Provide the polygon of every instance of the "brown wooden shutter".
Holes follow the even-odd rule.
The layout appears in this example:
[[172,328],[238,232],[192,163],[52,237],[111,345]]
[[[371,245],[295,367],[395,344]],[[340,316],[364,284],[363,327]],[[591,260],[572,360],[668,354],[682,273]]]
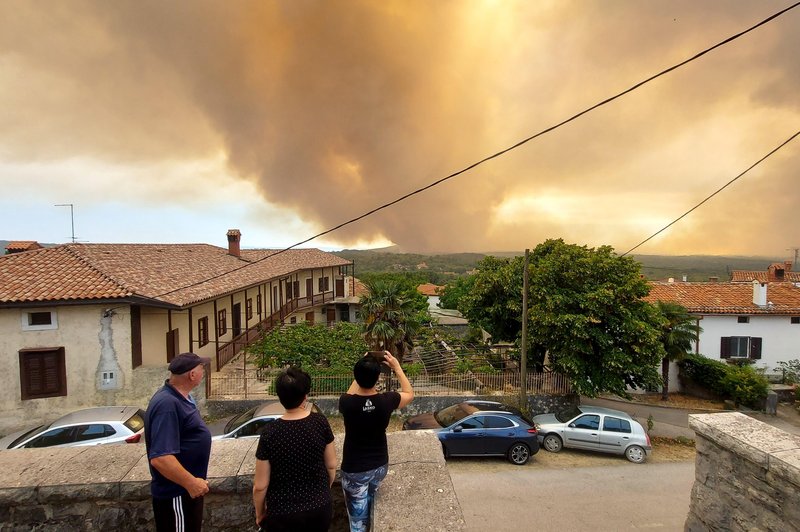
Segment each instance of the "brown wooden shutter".
[[307,301],[311,302],[313,299],[313,279],[307,277],[306,282],[306,297]]
[[19,351],[21,394],[22,400],[67,395],[65,359],[65,352],[64,347],[59,348],[37,349],[24,349]]
[[731,342],[730,343],[731,337],[722,337],[721,339],[720,354],[720,358],[727,359],[731,357],[731,350],[730,346]]
[[761,359],[762,343],[762,338],[758,337],[750,337],[750,349],[749,358],[759,360],[757,359]]
[[141,309],[139,305],[131,305],[130,309],[131,315],[131,354],[132,368],[136,368],[142,365],[142,345],[141,322]]
[[335,279],[335,297],[344,297],[344,279]]
[[169,363],[179,352],[179,329],[173,329],[173,330],[166,332],[166,348],[167,362]]

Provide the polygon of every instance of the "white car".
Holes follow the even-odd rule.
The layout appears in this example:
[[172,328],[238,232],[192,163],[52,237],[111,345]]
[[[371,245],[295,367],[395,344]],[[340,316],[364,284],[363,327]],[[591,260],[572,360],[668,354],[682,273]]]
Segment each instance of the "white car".
[[[252,408],[241,414],[231,419],[226,425],[222,435],[213,436],[211,440],[217,440],[235,438],[255,438],[259,437],[264,427],[269,423],[281,417],[285,413],[285,409],[277,399]],[[306,409],[312,412],[320,413],[319,407],[310,402],[306,402]]]
[[533,420],[538,433],[539,442],[544,449],[551,452],[559,452],[563,447],[624,455],[630,462],[643,463],[652,450],[649,436],[640,424],[625,412],[601,407],[585,406],[575,406],[554,414],[545,414],[534,416]]
[[48,424],[17,432],[0,439],[0,449],[36,448],[41,447],[67,447],[122,443],[139,443],[144,431],[144,411],[138,407],[126,406],[110,406],[84,409],[66,415]]

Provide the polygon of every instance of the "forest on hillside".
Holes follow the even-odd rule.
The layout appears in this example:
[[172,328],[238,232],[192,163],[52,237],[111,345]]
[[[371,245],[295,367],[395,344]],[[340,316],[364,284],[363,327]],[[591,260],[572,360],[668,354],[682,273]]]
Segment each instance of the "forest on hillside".
[[[438,254],[429,255],[409,253],[399,253],[377,250],[341,250],[334,254],[355,262],[356,277],[362,273],[407,273],[426,282],[441,284],[472,271],[486,254],[472,253]],[[783,262],[787,258],[765,257],[691,255],[679,256],[655,255],[633,255],[634,259],[640,263],[643,275],[650,280],[666,280],[670,277],[681,281],[685,275],[687,281],[706,281],[711,277],[716,277],[721,281],[728,281],[732,270],[765,270],[772,262]],[[509,257],[523,253],[504,252],[491,254],[495,256]]]

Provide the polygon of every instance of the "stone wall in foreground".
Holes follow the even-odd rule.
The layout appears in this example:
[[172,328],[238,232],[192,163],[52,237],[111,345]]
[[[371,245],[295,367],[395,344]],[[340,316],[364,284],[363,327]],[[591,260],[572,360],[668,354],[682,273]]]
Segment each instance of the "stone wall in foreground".
[[800,436],[795,436],[737,412],[689,415],[689,426],[696,432],[696,449],[695,481],[692,491],[689,512],[684,529],[690,532],[713,530],[738,531],[800,531]]
[[[5,532],[40,531],[98,531],[102,530],[137,531],[153,529],[149,485],[150,477],[143,443],[105,446],[50,449],[25,449],[0,451],[0,530]],[[414,431],[389,433],[390,471],[378,495],[374,531],[458,531],[464,529],[464,521],[441,450],[441,445],[434,434]],[[254,472],[256,440],[229,440],[213,442],[208,478],[211,489],[205,500],[204,531],[228,531],[253,530],[255,526],[252,504],[252,477]],[[335,513],[333,530],[347,530],[347,523],[338,482],[333,487]],[[341,459],[342,434],[336,436],[337,456]]]

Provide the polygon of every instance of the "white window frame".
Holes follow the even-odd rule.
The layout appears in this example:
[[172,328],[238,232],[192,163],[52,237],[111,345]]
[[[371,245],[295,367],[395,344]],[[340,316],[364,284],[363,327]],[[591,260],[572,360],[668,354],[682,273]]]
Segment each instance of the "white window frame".
[[[37,309],[33,310],[26,310],[21,312],[21,325],[23,331],[30,331],[53,330],[58,329],[58,324],[57,313],[55,310],[45,309]],[[44,313],[49,311],[51,318],[51,323],[42,325],[30,325],[30,315],[34,313]]]

